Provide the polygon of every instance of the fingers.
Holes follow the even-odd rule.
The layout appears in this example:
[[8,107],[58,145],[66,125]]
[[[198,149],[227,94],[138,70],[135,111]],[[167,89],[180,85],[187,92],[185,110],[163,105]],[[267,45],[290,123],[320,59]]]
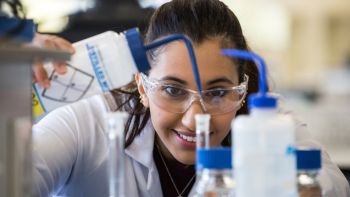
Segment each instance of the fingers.
[[65,62],[54,62],[53,64],[54,68],[57,73],[62,75],[66,73],[67,71],[67,66]]
[[75,53],[75,50],[71,43],[64,39],[53,35],[49,35],[36,33],[32,43],[33,45],[38,47],[43,48],[53,49],[66,51],[72,54]]
[[[72,54],[75,53],[75,50],[71,43],[64,39],[53,35],[48,35],[44,34],[36,33],[34,38],[32,42],[32,45],[41,48],[49,49],[66,51]],[[38,82],[39,84],[45,88],[47,88],[50,86],[50,82],[48,78],[48,74],[44,68],[43,63],[42,61],[37,61],[33,66],[33,83]],[[55,70],[58,74],[64,74],[68,71],[67,70],[66,62],[52,62],[52,64]]]
[[71,43],[64,39],[56,36],[51,36],[52,38],[52,40],[56,49],[60,49],[66,51],[67,51],[72,54],[76,53],[75,52],[75,50]]
[[33,65],[33,81],[34,83],[37,82],[43,87],[45,88],[49,88],[50,86],[50,82],[48,78],[47,72],[44,68],[42,61],[39,61]]
[[[46,37],[45,42],[45,46],[52,49],[68,51],[70,53],[75,53],[75,50],[71,43],[64,39],[56,36],[49,35],[45,35]],[[53,64],[55,71],[59,74],[65,74],[67,71],[66,63],[64,62],[53,62]]]

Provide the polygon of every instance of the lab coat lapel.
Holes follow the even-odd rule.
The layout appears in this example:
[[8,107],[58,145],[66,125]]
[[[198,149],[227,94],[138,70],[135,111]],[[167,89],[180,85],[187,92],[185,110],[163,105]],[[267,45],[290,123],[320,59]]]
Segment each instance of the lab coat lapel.
[[134,160],[141,164],[143,167],[143,172],[134,172],[140,175],[141,173],[144,174],[144,180],[140,180],[140,176],[137,177],[138,181],[140,186],[144,189],[144,185],[146,185],[146,191],[148,191],[149,196],[157,196],[162,197],[162,192],[161,185],[159,179],[159,175],[153,157],[153,152],[155,132],[151,121],[149,121],[139,136],[136,137],[133,142],[125,151],[126,155],[130,156]]

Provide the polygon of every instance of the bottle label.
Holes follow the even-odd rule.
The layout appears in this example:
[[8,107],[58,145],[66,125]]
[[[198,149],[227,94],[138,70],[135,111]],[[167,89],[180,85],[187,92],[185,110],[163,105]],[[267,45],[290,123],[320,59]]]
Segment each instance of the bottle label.
[[88,52],[89,58],[97,79],[101,87],[102,91],[105,91],[103,92],[110,90],[110,84],[107,79],[107,74],[104,68],[104,65],[98,49],[98,46],[90,44],[86,44],[86,48]]
[[[61,75],[56,72],[50,64],[44,65],[49,75],[50,84],[50,88],[46,89],[37,84],[34,84],[35,94],[33,92],[33,110],[36,122],[46,114],[54,109],[67,104],[72,103],[84,98],[100,93],[103,88],[109,88],[108,83],[103,80],[105,75],[101,68],[101,64],[102,60],[99,58],[98,51],[94,50],[94,52],[86,47],[85,49],[84,58],[78,58],[79,60],[73,60],[67,64],[67,71],[65,74]],[[90,65],[94,63],[94,66]],[[95,80],[100,79],[102,80]]]
[[[110,78],[107,72],[107,66],[121,68],[119,67],[124,65],[118,65],[118,58],[111,51],[119,51],[115,49],[119,42],[113,42],[114,34],[108,33],[104,33],[73,44],[76,50],[76,52],[68,63],[67,66],[67,72],[62,75],[57,73],[50,63],[45,64],[45,68],[49,76],[50,83],[50,87],[46,89],[37,84],[34,84],[35,91],[33,94],[33,104],[34,120],[37,121],[44,116],[46,112],[49,112],[56,108],[100,93],[108,91],[113,88]],[[111,73],[115,75],[115,71]],[[116,80],[120,80],[117,76]]]
[[40,99],[37,95],[37,91],[34,85],[32,88],[32,111],[34,116],[39,116],[44,114],[45,112],[45,110]]
[[67,71],[64,75],[60,75],[52,69],[48,69],[50,74],[49,76],[50,84],[50,88],[46,89],[37,84],[32,85],[34,89],[33,98],[33,111],[36,119],[37,118],[54,109],[67,104],[75,102],[81,99],[94,94],[101,92],[101,89],[94,75],[92,70],[88,71],[80,69],[68,63],[67,67]]
[[58,107],[75,102],[83,98],[85,98],[121,87],[131,82],[138,71],[136,64],[134,60],[127,41],[123,33],[119,34],[111,31],[108,31],[94,36],[75,43],[73,45],[76,51],[67,66],[67,71],[65,74],[61,75],[56,72],[51,64],[45,64],[45,68],[49,74],[50,86],[47,90],[37,84],[34,85],[37,90],[36,95],[41,102],[43,110],[38,109],[34,112],[41,115],[41,117],[34,116],[35,121],[39,120],[47,112],[49,112]]

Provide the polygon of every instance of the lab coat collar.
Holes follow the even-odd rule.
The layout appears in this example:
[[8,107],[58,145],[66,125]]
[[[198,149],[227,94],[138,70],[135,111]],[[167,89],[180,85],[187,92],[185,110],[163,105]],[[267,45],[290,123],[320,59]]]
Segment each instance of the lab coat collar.
[[144,172],[147,177],[145,177],[145,183],[146,189],[145,193],[139,195],[144,196],[150,197],[155,196],[163,197],[162,192],[161,185],[160,181],[158,177],[158,171],[155,164],[153,157],[153,153],[155,133],[153,126],[150,120],[142,131],[139,136],[136,137],[130,146],[126,148],[125,153],[135,161],[139,163],[145,167],[146,171]]
[[154,141],[155,133],[154,128],[150,120],[149,120],[145,127],[139,135],[134,140],[131,145],[126,148],[125,153],[136,161],[140,163],[146,167],[150,170],[154,165],[153,155]]

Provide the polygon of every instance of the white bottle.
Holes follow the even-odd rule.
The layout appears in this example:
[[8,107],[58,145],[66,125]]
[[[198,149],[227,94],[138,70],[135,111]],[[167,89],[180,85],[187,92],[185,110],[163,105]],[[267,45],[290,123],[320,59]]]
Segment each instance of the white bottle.
[[40,119],[45,113],[63,105],[74,102],[87,97],[121,87],[132,81],[134,76],[138,72],[147,72],[150,68],[149,62],[147,56],[147,51],[176,40],[183,40],[187,47],[192,64],[192,68],[194,72],[198,72],[197,66],[192,46],[189,40],[183,35],[176,34],[167,36],[145,45],[137,28],[133,28],[122,33],[117,33],[110,31],[105,32],[78,42],[73,44],[76,52],[68,63],[68,70],[66,74],[62,75],[58,75],[50,65],[46,65],[51,85],[49,89],[44,89],[36,83],[33,87],[33,111],[36,120]]
[[255,94],[249,96],[248,104],[250,111],[250,115],[240,115],[232,121],[232,138],[234,154],[234,160],[236,184],[236,197],[289,197],[293,197],[297,196],[296,183],[296,165],[295,154],[293,148],[295,140],[295,127],[293,119],[288,115],[279,114],[277,111],[277,99],[267,94],[266,76],[265,71],[266,66],[262,58],[251,52],[230,49],[228,50],[222,50],[224,54],[238,58],[242,58],[248,60],[253,60],[257,65],[259,69],[259,93]]
[[296,185],[296,174],[295,155],[290,149],[294,143],[295,139],[294,134],[294,124],[292,119],[287,115],[278,114],[274,106],[255,106],[251,108],[250,115],[243,115],[239,116],[234,120],[232,125],[233,137],[233,146],[235,158],[234,161],[235,171],[235,175],[237,183],[236,192],[236,197],[245,197],[249,196],[266,197],[276,196],[283,197],[290,197],[297,196]]
[[74,102],[83,98],[123,86],[132,81],[134,73],[148,71],[150,67],[146,56],[146,52],[140,34],[136,28],[121,33],[117,33],[110,31],[105,32],[78,42],[73,44],[76,52],[68,63],[67,71],[63,76],[56,73],[51,65],[46,65],[45,68],[48,72],[51,85],[47,90],[35,83],[34,92],[40,102],[36,107],[43,108],[33,115],[39,116],[56,108],[65,104]]

